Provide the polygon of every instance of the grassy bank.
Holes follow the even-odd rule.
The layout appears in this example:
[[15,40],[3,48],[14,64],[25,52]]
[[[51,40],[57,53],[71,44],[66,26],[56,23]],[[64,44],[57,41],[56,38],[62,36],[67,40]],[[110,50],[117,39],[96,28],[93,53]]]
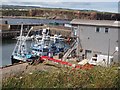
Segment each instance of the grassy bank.
[[61,68],[55,71],[50,72],[46,71],[36,71],[32,73],[26,74],[21,74],[17,75],[14,77],[7,78],[3,80],[3,88],[117,88],[119,83],[118,70],[118,68],[116,67],[112,67],[106,68],[98,66],[90,70],[74,70],[70,68]]

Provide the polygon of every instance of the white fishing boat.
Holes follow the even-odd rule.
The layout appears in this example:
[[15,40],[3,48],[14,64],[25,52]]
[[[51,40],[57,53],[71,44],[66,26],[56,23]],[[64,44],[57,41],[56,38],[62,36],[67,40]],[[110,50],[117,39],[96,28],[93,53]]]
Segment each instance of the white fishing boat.
[[33,28],[31,28],[26,36],[25,35],[23,39],[22,37],[24,36],[22,36],[23,30],[23,23],[21,26],[20,36],[19,37],[21,38],[18,39],[15,47],[12,54],[11,59],[12,64],[17,63],[21,61],[21,62],[25,62],[26,60],[31,58],[32,57],[31,53],[28,53],[27,51],[27,47],[26,42],[28,35],[32,29]]

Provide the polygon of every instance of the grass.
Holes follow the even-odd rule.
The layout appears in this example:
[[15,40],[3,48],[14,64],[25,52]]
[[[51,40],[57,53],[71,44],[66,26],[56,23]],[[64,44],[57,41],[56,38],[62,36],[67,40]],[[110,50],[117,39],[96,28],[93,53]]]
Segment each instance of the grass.
[[32,73],[34,74],[20,74],[14,77],[7,78],[4,80],[3,81],[3,85],[2,83],[3,88],[118,88],[119,80],[118,74],[118,70],[116,66],[106,68],[98,66],[97,66],[90,70],[75,70],[71,68],[61,68],[55,71],[51,72],[43,71],[37,71]]

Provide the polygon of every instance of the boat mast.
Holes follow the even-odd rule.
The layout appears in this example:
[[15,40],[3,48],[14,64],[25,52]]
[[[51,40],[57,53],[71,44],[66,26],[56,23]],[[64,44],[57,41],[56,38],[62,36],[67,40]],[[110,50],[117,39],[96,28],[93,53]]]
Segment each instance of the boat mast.
[[18,38],[16,45],[13,51],[12,55],[17,54],[18,56],[18,53],[22,54],[20,53],[21,49],[22,39],[22,35],[23,25],[22,23],[20,33],[20,38]]
[[23,26],[23,22],[21,25],[20,35],[20,39],[19,40],[18,39],[19,43],[17,54],[20,53],[21,55],[22,51],[22,36]]

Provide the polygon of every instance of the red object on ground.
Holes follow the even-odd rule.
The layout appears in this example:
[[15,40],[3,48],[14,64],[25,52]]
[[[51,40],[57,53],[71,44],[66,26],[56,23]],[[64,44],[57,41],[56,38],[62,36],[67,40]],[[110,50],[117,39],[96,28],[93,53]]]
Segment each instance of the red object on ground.
[[[47,60],[56,62],[60,63],[64,65],[73,66],[73,64],[65,61],[59,60],[52,58],[51,58],[47,56],[42,56],[41,55],[40,60]],[[83,66],[77,65],[76,64],[74,68],[86,69],[90,69],[93,68],[93,65],[89,64],[87,64]]]

